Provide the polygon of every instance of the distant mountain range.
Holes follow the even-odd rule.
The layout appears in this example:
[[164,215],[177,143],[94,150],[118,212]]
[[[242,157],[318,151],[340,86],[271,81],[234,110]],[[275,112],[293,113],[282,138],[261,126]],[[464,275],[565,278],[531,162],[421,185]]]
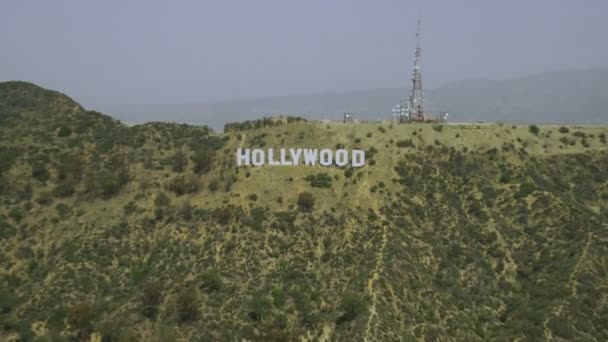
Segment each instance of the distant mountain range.
[[[425,96],[428,110],[432,112],[446,111],[450,113],[450,121],[464,122],[471,121],[496,121],[526,123],[576,123],[587,124],[608,122],[608,67],[584,70],[549,72],[508,80],[471,80],[455,82],[435,89],[426,90]],[[172,121],[206,125],[220,130],[226,122],[240,121],[272,115],[294,115],[312,119],[340,120],[344,112],[353,112],[358,119],[388,119],[391,115],[391,108],[408,94],[408,89],[398,88],[378,89],[331,93],[226,101],[210,103],[171,104],[156,106],[117,106],[98,109],[112,114],[127,122]]]

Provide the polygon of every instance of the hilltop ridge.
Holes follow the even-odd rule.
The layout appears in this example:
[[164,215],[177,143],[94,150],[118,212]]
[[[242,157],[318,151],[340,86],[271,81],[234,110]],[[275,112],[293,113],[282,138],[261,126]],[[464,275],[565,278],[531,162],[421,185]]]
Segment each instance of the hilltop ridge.
[[[513,122],[523,124],[608,124],[608,73],[608,68],[597,68],[546,72],[508,79],[477,79],[457,81],[434,87],[425,86],[425,109],[436,115],[443,111],[450,113],[450,119],[459,122]],[[160,105],[110,105],[100,104],[101,108],[128,121],[137,122],[168,119],[197,124],[205,124],[218,130],[227,122],[237,122],[278,113],[305,117],[310,120],[340,120],[345,112],[353,113],[356,119],[367,120],[390,120],[392,108],[409,94],[409,83],[400,87],[369,89],[290,96],[282,96],[248,99],[239,99],[202,103],[179,103]]]

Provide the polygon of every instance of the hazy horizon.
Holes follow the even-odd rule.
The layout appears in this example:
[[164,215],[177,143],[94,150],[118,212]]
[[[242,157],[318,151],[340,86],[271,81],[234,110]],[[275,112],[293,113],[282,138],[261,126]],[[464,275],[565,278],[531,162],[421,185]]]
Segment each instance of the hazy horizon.
[[0,3],[0,42],[4,48],[0,64],[0,79],[28,81],[69,94],[88,108],[130,104],[146,105],[180,103],[196,103],[385,88],[408,87],[415,44],[416,17],[422,17],[423,76],[425,89],[433,89],[457,81],[471,79],[510,79],[549,71],[605,67],[608,59],[608,47],[603,43],[608,24],[604,19],[608,3],[601,1],[587,1],[584,6],[563,0],[528,2],[521,0],[504,3],[490,3],[480,0],[454,2],[380,1],[267,1],[263,4],[241,1],[184,1],[168,3],[153,1],[86,3],[74,0],[62,0],[51,2],[11,1]]

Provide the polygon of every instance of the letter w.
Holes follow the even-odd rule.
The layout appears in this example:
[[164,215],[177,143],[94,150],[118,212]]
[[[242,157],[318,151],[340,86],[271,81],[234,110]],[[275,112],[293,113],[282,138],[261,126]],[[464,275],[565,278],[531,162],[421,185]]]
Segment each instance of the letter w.
[[304,149],[303,152],[304,152],[304,156],[305,164],[308,165],[315,165],[317,158],[317,154],[318,150],[316,149]]

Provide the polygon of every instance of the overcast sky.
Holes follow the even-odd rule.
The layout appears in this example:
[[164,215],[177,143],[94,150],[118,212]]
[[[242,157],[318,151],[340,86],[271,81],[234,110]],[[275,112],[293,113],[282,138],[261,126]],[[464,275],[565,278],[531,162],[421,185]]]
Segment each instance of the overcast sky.
[[164,1],[0,0],[0,80],[25,80],[65,92],[88,107],[111,103],[167,103],[194,102],[235,98],[299,94],[408,85],[415,44],[416,17],[421,14],[423,24],[423,75],[426,87],[435,87],[450,81],[475,78],[508,78],[544,71],[605,66],[608,62],[608,0],[460,0],[456,1],[356,0],[233,0]]

